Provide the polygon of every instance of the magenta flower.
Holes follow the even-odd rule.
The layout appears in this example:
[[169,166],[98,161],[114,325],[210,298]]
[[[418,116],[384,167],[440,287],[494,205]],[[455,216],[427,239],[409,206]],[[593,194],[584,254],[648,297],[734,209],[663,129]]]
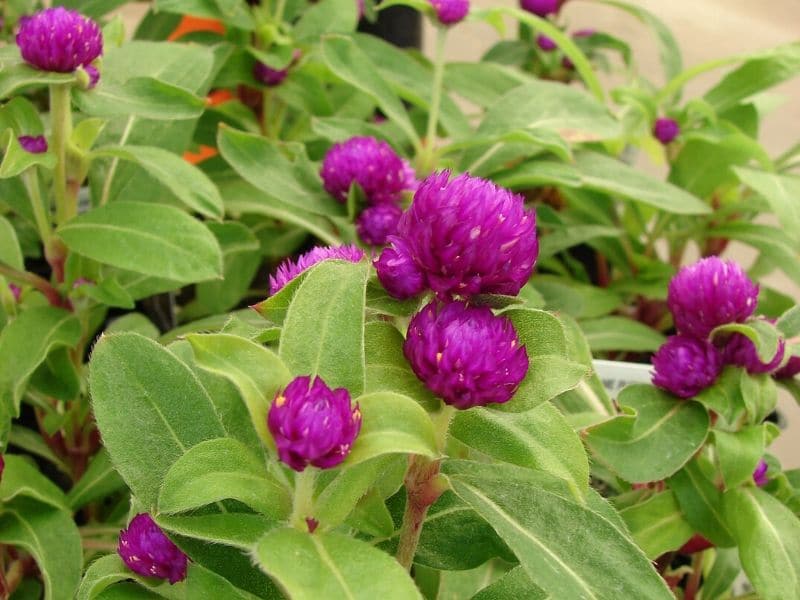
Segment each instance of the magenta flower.
[[402,209],[394,203],[384,203],[368,207],[361,212],[356,222],[356,226],[359,237],[365,244],[376,246],[381,246],[386,244],[389,236],[396,234],[398,223],[402,215]]
[[785,365],[772,375],[777,379],[787,379],[795,377],[796,375],[800,373],[800,356],[791,356]]
[[572,35],[573,38],[587,38],[593,36],[598,32],[592,28],[586,28],[584,29],[576,30]]
[[785,339],[779,338],[778,348],[773,358],[766,362],[762,362],[758,355],[755,345],[747,336],[739,333],[733,333],[727,342],[723,350],[723,357],[726,364],[739,366],[744,368],[751,374],[758,374],[771,373],[777,370],[783,361],[785,350]]
[[33,154],[38,154],[47,152],[48,148],[48,144],[46,139],[43,135],[35,136],[30,136],[24,135],[18,137],[18,141],[24,150]]
[[464,19],[469,12],[470,5],[468,0],[429,0],[431,4],[436,12],[439,22],[445,25],[452,25],[459,22]]
[[761,459],[753,473],[752,477],[754,482],[756,486],[761,487],[765,486],[768,482],[770,478],[767,477],[768,465],[763,459]]
[[379,281],[385,289],[392,297],[403,300],[413,297],[423,292],[426,287],[425,277],[411,257],[405,241],[401,238],[391,235],[388,240],[392,244],[383,250],[378,260],[374,263]]
[[16,302],[19,302],[21,295],[22,291],[20,287],[12,283],[9,283],[8,286]]
[[564,0],[520,0],[520,4],[521,8],[540,17],[545,17],[551,14],[557,14],[559,11]]
[[98,69],[94,66],[90,64],[84,66],[84,70],[88,76],[89,80],[87,88],[90,90],[96,87],[99,82],[100,78],[100,73]]
[[20,19],[19,31],[16,37],[16,41],[24,61],[41,70],[65,73],[74,72],[79,67],[87,65],[101,55],[103,50],[103,42],[102,33],[97,23],[77,12],[59,7],[44,10]]
[[659,117],[654,123],[652,132],[654,137],[660,141],[662,145],[667,145],[680,135],[680,127],[676,120],[666,117]]
[[288,75],[288,68],[280,69],[275,69],[261,62],[256,62],[253,69],[253,74],[256,80],[269,87],[274,87],[280,85]]
[[270,294],[274,295],[293,279],[308,269],[322,261],[331,259],[338,260],[343,260],[355,263],[359,262],[364,256],[364,252],[356,246],[350,245],[345,245],[334,247],[326,247],[318,246],[299,256],[296,260],[286,259],[278,268],[275,275],[269,277],[270,289]]
[[[484,293],[516,295],[532,274],[538,253],[535,210],[525,210],[523,198],[486,180],[464,174],[451,180],[449,170],[430,175],[418,188],[411,206],[400,219],[397,237],[404,242],[404,251],[384,249],[394,258],[405,252],[425,279],[426,285],[444,299],[457,295],[464,297]],[[391,275],[381,271],[384,261],[380,260],[376,265],[381,282],[391,281]],[[385,287],[390,292],[396,286],[391,283]],[[413,270],[403,268],[404,273]]]
[[117,551],[123,561],[131,570],[140,575],[168,580],[171,585],[186,578],[188,558],[162,531],[148,514],[140,513],[133,518],[127,528],[120,533]]
[[706,339],[712,330],[720,325],[744,321],[753,314],[757,304],[759,289],[747,276],[738,264],[713,256],[701,260],[694,264],[683,268],[670,280],[667,303],[679,333],[701,339]]
[[550,38],[544,35],[537,35],[536,42],[540,49],[545,52],[551,52],[557,49],[556,43]]
[[410,322],[403,351],[417,377],[447,404],[463,409],[495,403],[504,403],[511,399],[527,373],[529,362],[525,348],[521,346],[512,324],[507,318],[495,316],[488,307],[471,307],[461,302],[448,303],[441,308],[433,301],[415,315]]
[[720,352],[708,341],[678,335],[668,338],[651,359],[655,371],[652,380],[654,385],[684,399],[693,397],[714,383],[722,370],[723,362]]
[[319,376],[312,381],[309,376],[301,376],[294,379],[283,391],[277,394],[269,410],[267,424],[276,444],[280,460],[296,471],[301,472],[309,465],[324,469],[335,467],[347,457],[361,428],[361,416],[358,406],[352,407],[349,392],[343,388],[331,390]]
[[357,183],[363,191],[369,204],[399,201],[404,191],[414,189],[416,181],[410,178],[409,166],[402,158],[398,156],[386,142],[370,137],[357,137],[336,144],[327,152],[322,163],[321,174],[326,191],[338,201],[345,202],[352,184]]

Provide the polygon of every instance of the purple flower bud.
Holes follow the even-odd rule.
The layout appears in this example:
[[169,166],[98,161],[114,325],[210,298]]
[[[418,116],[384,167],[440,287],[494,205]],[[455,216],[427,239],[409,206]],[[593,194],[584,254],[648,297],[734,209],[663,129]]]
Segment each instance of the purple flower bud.
[[575,66],[573,62],[568,56],[564,56],[561,60],[561,64],[564,69],[570,70],[570,71],[575,69]]
[[678,335],[668,338],[651,359],[654,369],[652,381],[654,385],[668,391],[683,399],[694,397],[700,392],[713,384],[721,372],[723,365],[721,353],[708,341]]
[[280,69],[275,69],[261,62],[256,62],[253,69],[253,74],[256,80],[269,87],[274,87],[280,85],[288,75],[288,68]]
[[762,459],[761,459],[753,473],[752,477],[754,482],[758,487],[762,487],[768,483],[769,479],[767,476],[768,464]]
[[48,148],[48,144],[46,139],[43,135],[35,136],[30,136],[24,135],[18,137],[18,141],[24,150],[33,154],[38,154],[47,152]]
[[100,78],[100,73],[98,69],[94,66],[90,64],[84,66],[84,70],[87,74],[89,78],[89,82],[87,88],[89,90],[94,89],[99,82]]
[[397,155],[387,143],[371,137],[356,137],[336,144],[328,151],[322,163],[321,174],[326,191],[338,201],[345,202],[352,184],[357,183],[364,192],[367,202],[373,204],[398,201],[403,192],[413,188],[413,182],[409,180],[409,165]]
[[358,19],[360,20],[364,18],[366,10],[365,4],[365,0],[357,0],[358,15]]
[[679,333],[705,340],[712,330],[718,326],[731,323],[744,321],[753,314],[757,304],[759,289],[747,276],[738,264],[713,256],[701,260],[692,265],[683,268],[670,280],[667,303]]
[[795,377],[796,375],[800,373],[800,356],[795,355],[790,357],[787,363],[783,367],[773,374],[773,377],[777,379],[787,379]]
[[754,343],[745,335],[738,333],[733,333],[725,345],[723,352],[723,357],[726,364],[735,365],[745,368],[752,375],[770,373],[778,369],[783,360],[785,351],[785,340],[780,337],[776,352],[772,359],[767,362],[763,362],[759,357]]
[[344,246],[328,247],[318,246],[301,255],[295,260],[287,259],[279,266],[274,276],[269,279],[271,296],[275,294],[292,280],[303,272],[322,261],[332,259],[343,260],[355,263],[359,262],[364,256],[364,252],[356,246],[350,245],[342,245]]
[[5,462],[4,458],[2,454],[0,454],[0,481],[2,481],[3,471],[4,473]]
[[466,409],[491,403],[504,403],[511,399],[527,373],[529,362],[525,348],[521,346],[512,324],[507,318],[494,315],[488,307],[471,307],[461,302],[449,303],[440,308],[433,301],[412,318],[404,345],[404,354],[418,378],[432,391],[447,403],[459,409]]
[[652,132],[655,137],[664,145],[667,145],[680,135],[680,125],[673,119],[665,117],[660,117],[655,120]]
[[149,514],[142,513],[135,516],[131,521],[127,529],[120,532],[118,548],[118,553],[126,565],[137,574],[145,576],[166,579],[172,584],[186,579],[188,558],[161,530],[152,519]]
[[31,16],[22,17],[16,40],[24,60],[33,66],[41,70],[65,73],[74,72],[78,67],[87,65],[101,55],[103,50],[103,42],[102,33],[97,23],[75,11],[68,10],[62,7],[57,7],[38,12]]
[[465,18],[469,11],[470,6],[468,0],[429,0],[436,12],[438,20],[445,25],[451,25],[459,22]]
[[390,236],[388,241],[392,244],[383,250],[379,258],[374,264],[381,284],[392,297],[403,300],[413,297],[423,292],[426,287],[425,277],[411,257],[407,246],[404,240],[395,236]]
[[537,35],[536,42],[540,49],[545,52],[551,52],[557,49],[556,43],[550,38],[544,35]]
[[521,8],[540,17],[545,17],[551,14],[557,14],[564,0],[520,0],[520,4]]
[[20,287],[12,283],[9,283],[8,286],[16,302],[19,302],[21,295],[22,291]]
[[309,376],[301,376],[294,379],[283,391],[277,394],[269,410],[267,424],[276,444],[280,460],[296,471],[303,471],[309,464],[322,469],[335,467],[347,457],[361,428],[361,414],[357,405],[352,407],[349,392],[343,388],[331,390],[319,376],[312,383]]
[[592,28],[586,28],[575,31],[572,35],[573,38],[587,38],[593,36],[598,32]]
[[458,295],[465,297],[483,293],[516,295],[532,274],[538,251],[535,210],[525,210],[523,198],[486,180],[465,174],[450,180],[449,170],[430,175],[418,188],[411,206],[400,219],[397,237],[404,241],[408,255],[425,277],[427,286],[443,299]]
[[359,215],[356,223],[358,236],[365,244],[376,246],[381,246],[386,244],[389,236],[394,235],[397,229],[397,225],[402,214],[402,209],[398,206],[392,203],[383,203],[374,206],[368,207]]

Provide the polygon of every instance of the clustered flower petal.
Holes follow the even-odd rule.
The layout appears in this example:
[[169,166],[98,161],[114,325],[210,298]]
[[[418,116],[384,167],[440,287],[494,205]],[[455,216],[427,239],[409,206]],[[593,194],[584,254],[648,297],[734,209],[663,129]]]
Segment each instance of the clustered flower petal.
[[308,269],[325,260],[342,260],[357,263],[364,257],[364,252],[358,247],[351,245],[341,245],[343,246],[328,247],[318,246],[301,255],[295,260],[287,259],[279,266],[275,274],[269,278],[271,296],[275,294],[293,279]]
[[411,298],[423,292],[426,288],[425,276],[415,263],[403,238],[390,236],[388,241],[392,244],[383,250],[379,258],[375,263],[378,278],[384,288],[392,297],[403,300]]
[[269,409],[267,424],[276,444],[280,460],[296,471],[302,472],[309,464],[322,469],[335,467],[347,457],[361,428],[361,415],[358,406],[352,407],[349,392],[343,388],[331,390],[319,376],[312,380],[306,375],[294,379],[283,391],[278,393]]
[[521,8],[538,16],[545,17],[551,14],[557,14],[565,0],[521,0],[520,3]]
[[658,139],[661,144],[666,145],[672,142],[680,133],[680,127],[676,120],[666,117],[657,118],[653,126],[653,135]]
[[165,579],[173,584],[186,578],[188,557],[162,532],[148,513],[136,514],[126,529],[120,532],[118,548],[118,553],[124,562],[131,570],[140,575]]
[[469,0],[429,0],[435,11],[438,19],[443,25],[451,25],[459,22],[465,18],[469,11]]
[[103,50],[103,42],[102,33],[97,23],[77,12],[60,7],[55,7],[38,12],[31,16],[22,17],[16,40],[24,60],[40,70],[65,73],[73,72],[79,67],[87,65],[101,55]]
[[778,379],[786,379],[795,377],[798,374],[800,374],[800,356],[794,355],[789,358],[786,364],[773,374],[774,377]]
[[30,136],[24,135],[18,137],[18,141],[24,150],[33,154],[38,154],[47,152],[48,148],[48,144],[46,139],[43,135],[35,136]]
[[96,87],[99,82],[100,78],[100,73],[98,69],[93,65],[89,64],[84,66],[84,70],[88,76],[89,80],[87,87],[90,90]]
[[463,409],[495,403],[504,403],[511,399],[527,373],[529,363],[526,350],[520,343],[512,324],[507,318],[494,315],[489,308],[469,306],[462,302],[452,302],[440,307],[434,300],[412,318],[404,345],[404,354],[418,378],[447,404]]
[[767,475],[768,468],[768,464],[762,459],[761,459],[753,473],[752,477],[755,484],[759,487],[763,487],[768,483],[769,479]]
[[289,73],[289,69],[298,62],[302,55],[300,50],[296,49],[293,53],[290,64],[283,68],[273,68],[259,61],[256,62],[253,68],[253,75],[256,80],[268,87],[275,87],[279,85],[285,80]]
[[699,339],[706,339],[712,330],[721,325],[737,322],[744,322],[756,309],[759,287],[750,280],[738,264],[712,256],[680,270],[670,283],[668,293],[668,306],[672,313],[678,332]]
[[403,192],[414,189],[416,182],[413,172],[408,165],[387,143],[368,136],[356,136],[333,146],[324,157],[321,170],[321,175],[326,191],[338,201],[346,202],[352,183],[357,183],[363,191],[369,204],[377,204],[385,202],[396,202],[401,199]]
[[762,362],[758,355],[755,345],[747,336],[739,333],[733,333],[724,348],[723,355],[726,364],[739,366],[744,368],[751,374],[758,374],[771,373],[777,370],[783,361],[785,350],[785,339],[779,338],[777,350],[773,358],[766,362]]
[[[450,171],[443,171],[430,176],[420,184],[410,208],[401,217],[396,238],[392,238],[393,250],[389,247],[383,252],[390,252],[390,260],[377,262],[378,276],[390,294],[396,289],[409,289],[416,286],[393,281],[393,275],[422,273],[427,288],[433,290],[443,300],[457,295],[464,297],[485,293],[516,295],[531,275],[538,255],[535,210],[525,210],[523,198],[486,180],[464,174],[450,180]],[[385,268],[399,259],[413,263],[390,272]],[[397,249],[398,240],[402,240],[403,248]]]
[[386,244],[389,236],[396,234],[398,224],[403,212],[399,206],[393,203],[384,203],[373,206],[369,206],[361,212],[356,222],[356,227],[359,237],[366,245],[381,246]]
[[718,349],[708,341],[679,335],[670,337],[651,358],[654,369],[653,384],[672,393],[681,398],[691,398],[714,383],[721,372],[723,365],[723,358]]

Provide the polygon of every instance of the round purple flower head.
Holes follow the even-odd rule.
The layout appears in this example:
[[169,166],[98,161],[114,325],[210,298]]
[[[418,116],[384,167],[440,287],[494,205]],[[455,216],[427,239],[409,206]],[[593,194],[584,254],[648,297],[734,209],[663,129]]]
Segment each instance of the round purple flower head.
[[103,50],[103,42],[102,33],[97,23],[75,11],[68,10],[62,7],[55,7],[21,18],[16,41],[24,61],[41,70],[65,73],[74,72],[78,67],[87,65],[101,55]]
[[357,220],[356,225],[358,236],[365,244],[376,246],[386,245],[389,236],[396,232],[398,223],[402,215],[402,209],[394,203],[383,203],[377,205],[368,207],[362,211]]
[[342,260],[357,263],[364,257],[364,252],[358,247],[351,245],[342,245],[344,246],[328,247],[318,246],[299,256],[296,260],[288,259],[281,264],[274,275],[269,277],[270,294],[274,295],[293,279],[308,269],[322,261],[331,259]]
[[417,377],[447,404],[463,409],[495,403],[504,403],[511,399],[527,373],[529,362],[525,347],[521,346],[512,324],[507,318],[495,316],[488,307],[471,307],[461,302],[448,303],[441,307],[432,301],[411,319],[403,351]]
[[25,135],[18,137],[18,141],[24,150],[33,154],[38,154],[47,152],[48,148],[48,144],[46,138],[43,136],[29,136]]
[[756,307],[759,289],[747,276],[738,264],[713,256],[701,260],[692,265],[682,268],[670,281],[667,300],[669,308],[673,315],[678,332],[699,339],[706,339],[712,330],[718,326],[735,322],[742,322],[752,315]]
[[557,49],[556,43],[550,38],[544,35],[538,35],[536,39],[536,43],[541,50],[545,52],[551,52]]
[[451,25],[459,22],[465,18],[469,11],[470,6],[468,0],[429,0],[431,4],[436,12],[439,22],[445,25]]
[[89,90],[94,89],[99,82],[100,78],[100,72],[95,66],[91,65],[85,65],[84,70],[88,76],[88,80],[87,89]]
[[772,375],[777,379],[787,379],[795,377],[798,374],[800,374],[800,356],[793,355],[783,367]]
[[723,349],[723,356],[725,363],[742,367],[746,369],[752,375],[770,373],[777,370],[783,361],[785,350],[785,340],[779,337],[778,347],[774,356],[767,362],[763,362],[759,357],[754,343],[745,335],[738,333],[733,333]]
[[135,573],[145,576],[166,579],[172,584],[181,581],[186,578],[188,557],[160,530],[149,514],[142,513],[135,516],[126,529],[120,532],[119,541],[117,550],[124,563]]
[[[443,299],[456,295],[467,296],[484,293],[516,295],[531,275],[538,253],[535,211],[524,209],[523,198],[486,180],[465,174],[450,180],[449,170],[430,175],[418,188],[411,206],[400,219],[397,237],[404,241],[408,255],[425,278],[427,286]],[[382,260],[376,264],[381,281],[390,280],[389,274],[381,271]]]
[[666,145],[673,141],[680,133],[680,125],[673,119],[665,117],[660,117],[655,120],[652,132],[654,136],[658,139],[661,144]]
[[520,3],[521,8],[540,17],[545,17],[551,14],[557,14],[564,0],[521,0]]
[[321,469],[336,467],[347,457],[361,428],[361,414],[357,405],[352,407],[349,392],[343,388],[331,390],[319,376],[312,381],[309,376],[301,376],[294,379],[283,391],[277,394],[269,410],[267,424],[276,444],[280,460],[296,471],[301,472],[310,464]]
[[396,201],[400,199],[403,192],[414,188],[416,181],[409,178],[410,174],[408,164],[394,152],[386,142],[370,137],[361,137],[357,136],[336,144],[327,152],[322,163],[321,174],[326,191],[338,201],[345,202],[352,184],[357,183],[364,192],[367,202],[371,204]]
[[752,477],[755,484],[759,487],[763,487],[768,483],[769,479],[767,475],[768,468],[768,464],[762,459],[761,459],[753,473]]
[[403,300],[413,297],[423,292],[426,287],[425,277],[411,257],[405,241],[397,236],[391,236],[387,239],[391,245],[383,250],[379,258],[374,263],[378,278],[384,288],[392,297]]
[[651,359],[655,371],[652,380],[653,384],[683,399],[694,397],[700,392],[713,384],[721,372],[723,365],[722,355],[710,342],[679,335],[668,338]]

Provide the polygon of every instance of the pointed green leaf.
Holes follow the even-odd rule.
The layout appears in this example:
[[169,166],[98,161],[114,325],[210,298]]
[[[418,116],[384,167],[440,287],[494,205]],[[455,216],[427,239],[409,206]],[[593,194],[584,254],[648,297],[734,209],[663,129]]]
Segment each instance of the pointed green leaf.
[[654,495],[643,502],[625,508],[620,513],[636,542],[650,559],[654,560],[666,552],[677,550],[692,537],[694,530],[686,520],[672,491],[668,490]]

